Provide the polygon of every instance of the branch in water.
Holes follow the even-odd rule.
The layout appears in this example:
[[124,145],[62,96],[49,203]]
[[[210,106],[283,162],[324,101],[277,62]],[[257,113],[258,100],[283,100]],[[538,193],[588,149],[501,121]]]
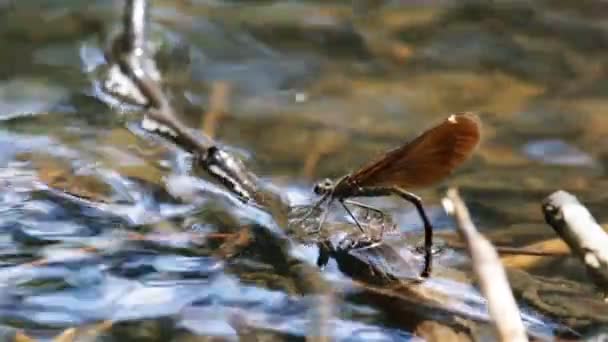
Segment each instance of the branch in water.
[[[507,255],[516,255],[539,256],[547,257],[564,256],[569,254],[564,251],[546,251],[532,248],[528,247],[520,247],[498,246],[493,246],[497,253]],[[451,248],[459,250],[462,249],[467,249],[467,246],[458,242],[446,242],[446,245]]]
[[497,253],[491,243],[482,235],[478,232],[470,217],[468,209],[456,189],[449,189],[443,203],[445,209],[456,221],[459,233],[466,243],[473,264],[473,268],[482,292],[488,302],[489,313],[493,320],[495,329],[500,341],[528,341],[526,331],[516,302],[514,298],[504,269]]
[[272,248],[260,248],[265,256],[272,255],[268,260],[278,272],[292,277],[303,294],[317,295],[319,301],[312,306],[310,323],[311,331],[308,341],[327,341],[331,335],[328,324],[332,319],[333,299],[331,288],[322,277],[318,269],[291,255],[291,242],[281,229],[287,229],[289,205],[279,192],[266,185],[237,158],[220,148],[211,138],[204,136],[184,125],[176,116],[175,112],[160,86],[160,78],[153,59],[148,54],[146,43],[148,0],[127,0],[123,20],[123,33],[114,42],[108,54],[110,60],[120,66],[120,70],[133,82],[139,91],[147,100],[147,117],[162,125],[153,131],[174,142],[180,147],[193,154],[205,171],[239,197],[242,202],[259,206],[271,215],[279,229],[273,229],[274,223],[267,226],[254,225],[253,231],[256,235],[256,243],[265,245]]

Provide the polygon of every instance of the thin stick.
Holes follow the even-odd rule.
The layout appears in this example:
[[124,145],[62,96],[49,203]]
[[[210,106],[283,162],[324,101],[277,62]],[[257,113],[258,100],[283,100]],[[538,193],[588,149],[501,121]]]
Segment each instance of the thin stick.
[[546,221],[566,243],[577,257],[583,262],[596,285],[606,292],[608,289],[608,236],[602,228],[593,217],[587,208],[582,205],[576,197],[565,191],[561,190],[555,192],[546,198],[542,204],[542,209]]
[[[113,44],[109,56],[111,60],[119,65],[122,72],[133,82],[148,101],[148,107],[147,116],[153,120],[168,128],[172,133],[160,131],[154,133],[160,134],[173,141],[182,148],[196,156],[202,167],[212,176],[230,190],[238,195],[243,202],[247,202],[253,199],[258,200],[265,197],[262,192],[257,189],[259,182],[256,176],[246,168],[240,160],[222,150],[208,137],[200,136],[180,121],[162,90],[155,73],[154,61],[148,55],[145,43],[148,6],[147,0],[127,0],[123,20],[123,32]],[[255,198],[257,194],[262,194],[259,198]]]
[[[498,246],[494,246],[496,252],[500,254],[511,255],[519,255],[540,256],[545,257],[566,256],[570,253],[563,251],[545,251],[536,249],[529,247],[518,247]],[[466,244],[458,242],[447,242],[446,245],[451,248],[456,249],[466,249],[468,248]]]
[[124,28],[123,32],[124,36],[121,40],[122,48],[125,51],[132,51],[137,55],[141,55],[145,54],[145,49],[147,38],[146,25],[148,12],[147,7],[147,0],[129,0],[125,4],[126,8],[123,14],[123,22]]
[[228,112],[228,100],[230,93],[230,83],[223,81],[217,81],[212,83],[209,98],[209,107],[204,115],[202,129],[208,137],[215,138],[218,130],[219,124],[222,119]]
[[505,271],[500,262],[498,255],[489,241],[478,232],[471,219],[469,212],[456,189],[450,189],[442,202],[445,209],[456,221],[459,233],[466,243],[472,260],[474,270],[481,290],[488,302],[488,309],[493,321],[496,332],[500,341],[528,341],[526,331],[521,318],[519,310],[509,285]]
[[[287,228],[289,204],[278,191],[266,185],[237,158],[218,147],[216,143],[208,137],[202,137],[179,120],[167,98],[164,94],[153,69],[148,67],[154,61],[148,55],[145,47],[148,4],[148,0],[126,0],[123,28],[124,32],[114,43],[110,55],[110,60],[118,64],[121,70],[133,82],[148,101],[147,115],[152,119],[169,128],[174,133],[156,132],[173,141],[182,148],[196,156],[203,168],[213,177],[238,196],[241,201],[248,204],[256,204],[271,214],[277,227]],[[332,320],[332,304],[333,297],[331,288],[320,274],[318,269],[291,255],[291,242],[281,229],[275,229],[274,224],[253,230],[259,235],[265,235],[263,239],[255,239],[271,244],[271,250],[263,250],[274,256],[269,260],[278,272],[294,278],[299,290],[303,293],[317,295],[320,299],[319,303],[312,308],[312,319],[310,325],[315,328],[307,340],[312,341],[327,341],[331,335],[330,327],[327,323]]]

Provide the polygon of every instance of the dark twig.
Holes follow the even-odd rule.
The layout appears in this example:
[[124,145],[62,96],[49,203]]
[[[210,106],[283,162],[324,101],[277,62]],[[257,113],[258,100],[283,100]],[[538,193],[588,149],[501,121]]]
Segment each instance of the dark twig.
[[147,116],[154,121],[163,126],[155,132],[164,136],[175,142],[177,145],[196,156],[196,159],[205,170],[217,180],[239,196],[245,202],[255,199],[257,177],[246,169],[240,160],[220,149],[211,139],[200,137],[178,119],[170,103],[164,94],[160,86],[153,59],[148,56],[145,40],[146,34],[146,22],[148,5],[146,0],[127,0],[123,19],[124,33],[112,44],[111,59],[120,66],[121,71],[132,81],[148,101],[148,107]]
[[566,243],[577,257],[583,262],[596,285],[606,292],[608,289],[608,235],[596,221],[586,207],[581,204],[576,197],[564,191],[560,190],[552,194],[545,199],[542,204],[542,208],[546,221]]
[[[146,45],[146,25],[148,5],[147,0],[127,0],[123,20],[124,32],[112,45],[110,58],[119,65],[122,72],[132,81],[148,101],[147,116],[154,121],[163,126],[154,131],[173,141],[179,146],[195,156],[195,160],[213,177],[238,196],[243,203],[257,206],[271,215],[277,227],[287,228],[289,204],[278,192],[263,183],[238,159],[220,148],[209,137],[201,137],[178,119],[170,103],[164,94],[159,83],[160,76],[156,72],[153,59],[148,56]],[[312,313],[311,325],[314,329],[309,340],[324,341],[331,336],[325,324],[331,320],[331,291],[317,269],[291,255],[291,242],[280,229],[272,229],[272,226],[253,226],[257,236],[256,241],[271,245],[270,253],[274,256],[267,259],[280,273],[292,276],[302,293],[317,295],[319,301]]]
[[526,331],[522,321],[518,307],[513,295],[504,269],[497,254],[492,245],[485,237],[478,232],[471,219],[469,212],[456,189],[449,189],[443,203],[446,212],[454,217],[457,223],[458,231],[467,244],[479,285],[488,302],[488,308],[494,324],[499,340],[504,341],[528,341]]

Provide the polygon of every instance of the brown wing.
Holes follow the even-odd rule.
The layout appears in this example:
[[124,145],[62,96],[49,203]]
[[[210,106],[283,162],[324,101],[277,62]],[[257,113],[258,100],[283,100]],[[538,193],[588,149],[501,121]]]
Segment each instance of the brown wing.
[[441,180],[468,158],[479,142],[480,136],[480,122],[478,117],[471,113],[461,113],[452,115],[440,124],[428,130],[411,142],[389,152],[380,159],[365,166],[351,175],[351,180],[362,186],[387,186],[394,185],[406,188],[416,188],[428,186]]

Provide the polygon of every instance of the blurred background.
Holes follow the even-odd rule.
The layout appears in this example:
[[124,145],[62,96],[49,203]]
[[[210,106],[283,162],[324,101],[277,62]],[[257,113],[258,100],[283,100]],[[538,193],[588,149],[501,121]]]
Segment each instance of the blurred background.
[[[598,0],[480,1],[319,1],[151,0],[150,40],[168,95],[184,122],[213,136],[255,171],[297,201],[308,201],[314,181],[347,174],[391,147],[399,146],[455,111],[476,111],[483,121],[483,141],[474,157],[442,184],[420,191],[440,232],[452,225],[438,205],[447,185],[459,186],[479,228],[506,244],[518,246],[555,237],[542,218],[539,201],[557,189],[569,190],[581,198],[600,222],[606,221],[608,146],[608,2]],[[282,338],[301,336],[304,302],[289,295],[289,286],[260,263],[246,257],[226,265],[204,248],[179,239],[184,231],[215,232],[232,214],[227,203],[205,196],[195,205],[177,200],[166,188],[185,185],[173,177],[189,172],[183,153],[142,133],[136,126],[140,114],[106,91],[105,76],[109,71],[102,51],[119,28],[123,1],[0,1],[0,266],[0,325],[25,329],[35,336],[50,337],[66,328],[108,319],[140,322],[181,313],[180,328],[191,336],[223,335],[232,330],[218,311],[258,308],[257,329],[269,329]],[[411,327],[403,328],[378,310],[347,300],[341,309],[344,326],[377,330],[397,340],[411,336]],[[585,282],[584,273],[560,262],[536,265],[532,273]],[[403,230],[419,232],[421,226],[413,212],[397,201],[371,201],[390,207]],[[116,246],[116,238],[126,232],[139,232],[155,243]],[[165,336],[164,321],[155,320],[156,336]],[[95,248],[102,253],[83,252],[82,248]],[[50,261],[32,268],[40,259]],[[294,305],[286,314],[285,302]]]

